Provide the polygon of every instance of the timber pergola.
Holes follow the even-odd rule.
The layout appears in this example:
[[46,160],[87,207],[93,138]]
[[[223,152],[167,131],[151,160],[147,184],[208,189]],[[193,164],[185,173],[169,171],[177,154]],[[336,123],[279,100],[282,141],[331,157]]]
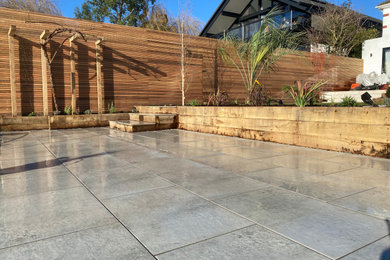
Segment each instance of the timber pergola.
[[[11,25],[8,32],[9,57],[10,79],[11,105],[11,111],[12,117],[17,117],[17,106],[16,85],[15,62],[15,47],[14,45],[16,29],[16,25]],[[44,30],[40,35],[41,57],[42,88],[43,104],[43,116],[49,116],[48,95],[48,83],[47,79],[48,67],[48,62],[45,54],[45,50],[43,45],[45,41],[47,41],[50,35],[50,30]],[[96,37],[99,39],[95,42],[96,52],[96,65],[97,87],[97,92],[98,114],[102,114],[104,112],[103,107],[103,96],[102,89],[103,91],[102,80],[102,46],[104,39]],[[73,36],[69,38],[70,55],[71,91],[71,102],[72,114],[74,114],[76,110],[76,95],[75,88],[76,84],[75,75],[76,74],[75,67],[75,57],[74,42],[80,37],[80,33],[76,32]]]

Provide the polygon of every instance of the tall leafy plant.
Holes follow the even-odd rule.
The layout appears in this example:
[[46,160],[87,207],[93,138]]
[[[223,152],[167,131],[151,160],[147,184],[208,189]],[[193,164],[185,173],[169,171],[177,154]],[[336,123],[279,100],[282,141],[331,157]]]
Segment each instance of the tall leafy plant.
[[240,73],[244,86],[248,93],[248,99],[251,104],[257,105],[259,103],[255,100],[256,92],[261,91],[261,85],[256,82],[263,73],[271,71],[274,67],[275,63],[282,57],[295,51],[300,44],[303,33],[293,32],[287,28],[283,29],[272,19],[278,14],[279,10],[274,8],[266,15],[262,21],[258,32],[256,33],[246,42],[233,36],[227,36],[221,43],[219,50],[220,55],[223,61],[233,65]]
[[320,81],[316,83],[308,82],[304,83],[304,85],[301,81],[297,81],[295,86],[290,86],[284,87],[284,89],[290,96],[294,101],[295,105],[300,107],[304,107],[309,104],[311,100],[315,98],[316,93],[319,92],[320,88],[321,87],[327,83],[327,81]]

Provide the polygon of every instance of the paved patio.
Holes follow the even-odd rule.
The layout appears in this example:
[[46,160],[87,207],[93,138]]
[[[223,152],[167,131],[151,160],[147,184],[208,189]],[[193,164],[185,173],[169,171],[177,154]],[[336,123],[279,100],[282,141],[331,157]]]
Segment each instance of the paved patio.
[[390,160],[325,151],[177,130],[171,130],[130,134],[104,128],[2,133],[1,137],[0,156],[0,259],[256,259],[389,259],[390,243],[389,228],[385,220],[390,217]]

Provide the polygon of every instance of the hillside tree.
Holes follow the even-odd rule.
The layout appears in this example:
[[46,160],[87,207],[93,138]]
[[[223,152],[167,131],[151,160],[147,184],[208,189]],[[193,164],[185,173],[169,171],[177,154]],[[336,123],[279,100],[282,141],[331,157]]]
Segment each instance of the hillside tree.
[[81,9],[77,7],[76,8],[74,13],[76,18],[101,22],[108,20],[110,23],[117,24],[133,26],[141,26],[145,20],[148,12],[148,9],[154,4],[156,0],[88,0],[82,4]]
[[367,17],[352,9],[351,2],[350,0],[345,2],[340,6],[330,4],[326,5],[325,8],[312,17],[312,27],[308,29],[307,35],[309,43],[313,46],[318,46],[318,44],[322,44],[328,54],[334,54],[340,56],[350,56],[352,52],[361,46],[364,41],[378,36],[378,30],[369,26]]
[[0,7],[29,11],[47,14],[60,16],[61,15],[61,11],[57,4],[54,0],[0,0]]

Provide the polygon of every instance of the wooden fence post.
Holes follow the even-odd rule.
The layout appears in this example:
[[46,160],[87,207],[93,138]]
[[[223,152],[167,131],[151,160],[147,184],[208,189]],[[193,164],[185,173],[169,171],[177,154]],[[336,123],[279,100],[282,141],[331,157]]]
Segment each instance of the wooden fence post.
[[[48,98],[47,79],[47,62],[44,50],[42,45],[41,48],[41,59],[42,79],[42,86],[43,106],[43,112],[44,116],[48,116]],[[44,30],[40,36],[40,42],[41,44],[46,40],[49,35],[49,30]]]
[[16,89],[15,68],[15,64],[14,43],[14,37],[16,29],[16,26],[12,25],[11,25],[8,32],[9,52],[9,56],[10,76],[10,80],[11,100],[11,109],[12,117],[18,116],[17,115],[17,108],[16,93]]
[[74,46],[73,41],[77,39],[78,37],[78,35],[74,35],[69,41],[70,45],[70,55],[71,77],[71,95],[72,93],[71,99],[72,115],[73,115],[76,109],[76,103],[75,84],[75,69],[74,50]]
[[100,39],[95,42],[96,48],[96,67],[97,83],[97,87],[98,107],[98,114],[102,114],[103,110],[102,89],[102,82],[101,69],[102,65],[101,50],[101,45],[103,41],[104,40]]

